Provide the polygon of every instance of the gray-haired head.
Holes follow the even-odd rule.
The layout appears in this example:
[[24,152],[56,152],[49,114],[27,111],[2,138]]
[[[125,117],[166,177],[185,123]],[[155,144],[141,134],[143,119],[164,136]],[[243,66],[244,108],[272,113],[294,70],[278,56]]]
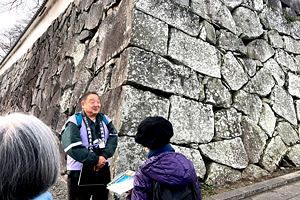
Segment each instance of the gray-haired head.
[[51,129],[40,120],[33,116],[19,113],[14,113],[0,118],[0,199],[8,199],[12,200],[17,199],[31,199],[47,190],[50,186],[54,184],[57,178],[59,170],[59,156],[58,147]]

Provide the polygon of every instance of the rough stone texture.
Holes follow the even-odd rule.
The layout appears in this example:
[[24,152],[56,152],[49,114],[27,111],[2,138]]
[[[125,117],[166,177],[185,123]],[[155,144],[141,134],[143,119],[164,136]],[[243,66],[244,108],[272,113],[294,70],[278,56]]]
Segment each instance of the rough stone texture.
[[236,33],[236,26],[232,16],[229,9],[223,5],[221,1],[219,0],[192,0],[191,2],[191,6],[194,12],[202,17],[206,19],[211,20],[215,23],[229,30],[234,33]]
[[290,37],[284,36],[283,35],[284,44],[284,48],[287,52],[296,54],[300,54],[300,41],[298,40],[296,40]]
[[247,168],[243,170],[242,174],[242,178],[246,179],[255,180],[256,180],[260,178],[265,176],[269,176],[270,174],[269,172],[256,165],[250,164]]
[[168,30],[168,25],[165,23],[148,15],[143,14],[142,12],[136,11],[134,13],[133,28],[132,26],[133,32],[131,42],[134,46],[138,46],[144,49],[146,49],[162,55],[166,55],[167,53]]
[[151,88],[160,90],[164,92],[184,95],[195,99],[199,99],[199,90],[200,84],[198,80],[197,76],[195,72],[189,68],[181,65],[177,65],[173,64],[164,58],[160,57],[159,55],[144,51],[142,49],[134,48],[128,48],[121,54],[120,58],[120,62],[118,66],[114,67],[112,74],[112,86],[113,88],[128,82]]
[[115,127],[119,130],[121,134],[132,136],[136,134],[136,129],[138,125],[145,117],[149,116],[158,115],[162,116],[166,118],[169,110],[169,100],[159,97],[152,93],[148,91],[144,91],[136,89],[131,86],[122,86],[109,91],[102,96],[102,101],[105,106],[103,108],[103,112],[108,114],[113,119]]
[[262,102],[258,96],[254,94],[250,94],[242,90],[241,90],[237,92],[237,93],[234,97],[234,104],[233,106],[238,110],[244,113],[245,114],[252,120],[256,123],[258,122],[260,115],[260,114],[262,107]]
[[207,172],[208,175],[206,180],[204,181],[208,184],[212,185],[221,186],[225,184],[227,180],[229,182],[234,182],[240,180],[242,177],[241,172],[238,170],[233,169],[229,167],[215,163],[213,163],[209,165]]
[[295,144],[299,141],[299,137],[298,133],[294,130],[290,124],[291,123],[285,122],[279,122],[276,128],[274,135],[276,135],[278,134],[281,138],[285,145],[290,146]]
[[175,59],[176,59],[195,70],[203,74],[211,76],[220,78],[220,67],[221,63],[220,54],[217,49],[213,46],[207,43],[195,38],[188,36],[182,32],[172,28],[171,33],[171,38],[169,44],[169,55]]
[[205,86],[206,101],[207,103],[211,103],[216,106],[218,107],[222,107],[229,108],[232,103],[232,98],[231,94],[228,89],[224,86],[221,80],[216,78],[209,78],[206,83]]
[[185,99],[181,97],[177,96],[172,96],[170,99],[171,104],[170,115],[169,120],[173,123],[174,135],[171,139],[172,142],[177,143],[207,143],[211,141],[213,137],[214,133],[214,116],[212,106],[204,104],[194,101]]
[[240,53],[245,55],[247,52],[246,46],[244,44],[241,38],[240,38],[236,35],[230,32],[222,30],[218,39],[217,43],[219,47],[225,49],[223,50],[227,50]]
[[239,58],[239,60],[242,64],[244,69],[250,77],[253,77],[256,73],[256,65],[257,65],[255,60],[251,59],[243,59]]
[[298,39],[299,41],[300,37],[300,21],[293,21],[291,25],[291,34],[294,39]]
[[218,111],[215,114],[215,134],[214,139],[216,140],[225,139],[229,139],[237,137],[242,135],[241,124],[241,114],[237,112],[234,108],[229,108],[231,109],[226,109]]
[[227,53],[224,58],[224,62],[221,68],[221,73],[223,77],[232,90],[239,90],[248,80],[247,74],[246,74],[244,70],[240,64],[236,59],[232,53]]
[[242,4],[243,0],[220,0],[231,10],[232,10]]
[[284,46],[283,39],[279,34],[277,31],[273,30],[272,30],[267,33],[269,40],[270,43],[272,47],[277,48],[283,48]]
[[201,23],[201,25],[202,27],[200,31],[200,35],[199,37],[205,41],[210,42],[208,43],[216,44],[216,32],[214,26],[205,20]]
[[216,162],[231,167],[238,169],[242,169],[247,167],[248,163],[248,158],[242,140],[238,137],[233,139],[221,141],[213,142],[206,144],[199,145],[199,147],[203,155]]
[[281,67],[278,64],[274,59],[269,59],[268,61],[264,63],[264,68],[270,72],[275,80],[277,85],[282,86],[285,84],[285,74]]
[[247,45],[247,53],[250,58],[260,60],[258,61],[264,62],[268,60],[269,58],[273,56],[275,52],[274,51],[272,47],[264,40],[260,39],[258,39],[251,42]]
[[181,6],[173,1],[171,0],[160,0],[156,1],[148,0],[138,0],[136,4],[137,9],[141,10],[173,26],[191,35],[196,36],[198,35],[199,31],[200,24],[200,20],[198,16],[195,14],[191,12],[189,12],[188,8]]
[[299,71],[299,67],[296,65],[294,60],[293,57],[283,50],[279,49],[277,51],[276,49],[275,59],[278,63],[279,64],[285,68],[286,69],[288,69],[295,72]]
[[259,95],[262,96],[267,96],[271,91],[275,84],[275,82],[271,74],[267,69],[263,68],[259,71],[258,71],[254,77],[250,79],[250,80],[244,89],[250,93],[254,93]]
[[287,157],[294,165],[298,167],[299,165],[300,167],[300,144],[295,144],[297,145],[292,146],[290,150],[289,151],[286,156],[287,156]]
[[288,92],[292,95],[297,97],[300,98],[300,76],[298,75],[296,75],[292,73],[288,73]]
[[192,161],[194,166],[196,170],[197,176],[204,178],[204,177],[206,173],[206,167],[202,157],[199,151],[199,150],[187,148],[186,147],[182,147],[173,145],[173,149],[174,148],[176,152],[179,152],[183,154],[189,159]]
[[242,34],[241,37],[247,39],[251,39],[259,37],[263,32],[263,29],[259,19],[256,13],[255,12],[243,7],[239,7],[233,11],[233,18],[235,21],[237,28],[237,33]]
[[250,163],[255,164],[253,163],[258,163],[260,159],[262,154],[268,138],[264,131],[252,121],[245,117],[243,117],[241,122],[242,132],[242,138],[244,145],[246,151],[248,156],[249,162]]
[[270,104],[268,104],[264,102],[262,105],[262,108],[260,117],[259,122],[259,126],[266,132],[269,137],[271,137],[273,136],[274,128],[275,130],[276,120],[277,119],[274,114],[274,113],[269,105]]
[[256,11],[260,11],[264,8],[264,4],[263,0],[244,0],[244,4],[242,4],[243,6],[248,7],[251,9],[255,10]]
[[271,94],[271,100],[273,101],[273,105],[272,107],[275,113],[276,113],[281,116],[287,120],[291,123],[295,125],[297,125],[297,121],[296,114],[293,102],[292,96],[287,93],[282,87],[276,86],[275,86]]
[[288,149],[282,141],[280,136],[275,136],[277,137],[272,138],[270,142],[267,145],[263,155],[262,156],[260,163],[260,164],[262,167],[270,172],[273,172],[277,167],[280,161],[286,153]]
[[284,18],[283,13],[280,12],[275,10],[272,10],[270,7],[266,6],[263,10],[260,15],[260,18],[264,26],[269,30],[275,30],[279,32],[280,33],[286,34],[290,34],[290,30],[287,19]]

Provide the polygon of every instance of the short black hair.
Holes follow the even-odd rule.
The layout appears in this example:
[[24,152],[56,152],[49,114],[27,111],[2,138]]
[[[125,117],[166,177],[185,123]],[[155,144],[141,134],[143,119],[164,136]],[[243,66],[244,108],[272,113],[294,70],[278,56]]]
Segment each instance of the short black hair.
[[139,125],[135,137],[135,142],[136,142],[150,149],[154,149],[159,148],[169,143],[171,138],[173,135],[173,128],[171,122],[170,122],[166,119],[160,116],[155,116],[151,117],[148,117],[143,120]]
[[80,97],[79,101],[81,102],[87,99],[88,96],[92,94],[97,95],[99,98],[100,100],[100,97],[97,92],[93,91],[89,91],[85,93]]

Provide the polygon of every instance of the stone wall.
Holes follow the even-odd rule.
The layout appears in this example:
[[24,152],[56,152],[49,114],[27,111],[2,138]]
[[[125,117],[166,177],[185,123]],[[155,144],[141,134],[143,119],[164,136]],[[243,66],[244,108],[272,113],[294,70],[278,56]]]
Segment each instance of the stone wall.
[[141,146],[134,143],[134,135],[138,124],[145,116],[158,115],[166,117],[173,123],[175,134],[171,141],[175,148],[192,160],[202,181],[208,184],[221,185],[228,181],[235,181],[244,177],[253,178],[265,175],[273,172],[283,165],[300,166],[299,125],[300,115],[300,21],[294,11],[277,1],[267,5],[263,0],[100,0],[87,0],[81,2],[76,0],[51,26],[26,54],[0,78],[0,101],[2,114],[18,110],[32,113],[44,121],[58,133],[68,115],[78,109],[78,99],[86,90],[96,90],[102,97],[103,111],[111,117],[119,131],[120,143],[113,160],[113,172],[118,173],[128,168],[135,170],[145,159]]

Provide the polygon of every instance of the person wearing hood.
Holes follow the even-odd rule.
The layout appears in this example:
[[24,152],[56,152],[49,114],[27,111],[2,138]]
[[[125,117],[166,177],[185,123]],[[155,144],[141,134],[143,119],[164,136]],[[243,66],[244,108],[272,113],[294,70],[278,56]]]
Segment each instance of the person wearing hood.
[[173,135],[173,128],[171,123],[163,117],[157,116],[152,117],[147,117],[139,124],[135,138],[135,142],[142,145],[147,151],[147,159],[143,165],[139,169],[136,173],[134,179],[134,187],[126,199],[137,200],[147,200],[153,199],[154,184],[159,183],[163,185],[180,187],[192,184],[196,194],[197,199],[201,200],[200,184],[196,175],[195,169],[192,162],[186,158],[183,154],[175,152],[175,151],[169,143],[171,138]]

